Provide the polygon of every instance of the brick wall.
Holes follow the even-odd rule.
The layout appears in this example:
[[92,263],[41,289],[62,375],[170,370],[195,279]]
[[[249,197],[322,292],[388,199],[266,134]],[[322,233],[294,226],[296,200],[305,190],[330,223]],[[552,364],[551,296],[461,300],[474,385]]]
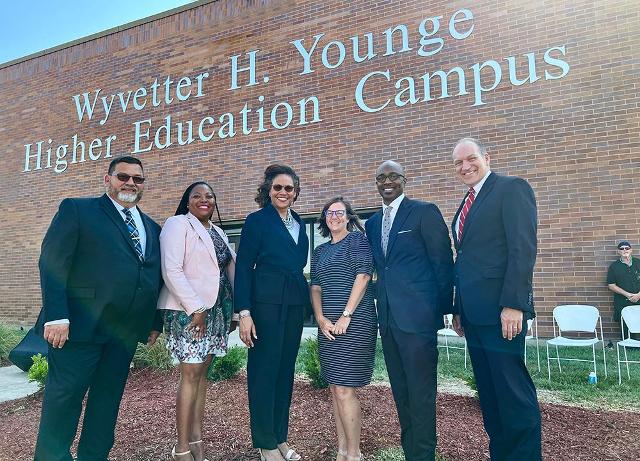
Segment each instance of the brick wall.
[[[594,303],[603,314],[606,337],[618,336],[619,327],[611,322],[611,296],[605,285],[606,269],[615,256],[615,242],[624,237],[640,245],[640,194],[634,181],[640,166],[638,94],[640,67],[636,51],[640,44],[640,5],[634,0],[518,1],[288,1],[253,1],[200,2],[197,7],[0,68],[0,178],[1,221],[0,322],[31,324],[40,307],[37,262],[40,242],[61,198],[102,194],[102,178],[110,158],[71,163],[62,174],[47,168],[25,172],[25,145],[43,140],[44,149],[72,143],[73,134],[86,143],[115,134],[111,155],[130,153],[134,148],[134,123],[151,118],[151,135],[169,114],[174,122],[192,120],[195,133],[202,118],[232,112],[236,118],[236,136],[201,141],[140,153],[149,180],[141,207],[160,222],[172,214],[184,188],[195,179],[207,179],[217,192],[223,220],[241,219],[256,207],[252,199],[264,167],[275,160],[292,164],[301,176],[303,190],[295,209],[305,213],[317,212],[326,199],[340,193],[350,198],[359,209],[380,204],[372,179],[375,167],[390,157],[403,163],[409,180],[407,191],[410,196],[436,202],[449,222],[465,190],[454,178],[450,156],[453,144],[462,136],[477,136],[489,145],[493,171],[528,178],[537,195],[539,211],[539,251],[535,277],[535,293],[541,333],[549,334],[552,307],[564,303]],[[202,96],[174,102],[121,113],[117,98],[107,123],[99,125],[100,116],[79,123],[72,96],[100,89],[105,96],[149,86],[156,79],[195,77],[206,71]],[[279,130],[266,123],[266,131],[259,133],[255,118],[251,134],[243,134],[240,111],[246,103],[253,118],[263,105],[267,120],[273,106],[287,100],[296,115],[288,128]],[[482,94],[483,105],[475,105],[473,66],[493,59],[502,67],[502,81],[495,89]],[[468,94],[460,94],[456,78],[450,80],[449,97],[444,97],[437,79],[432,80],[431,99],[425,102],[421,76],[439,70],[448,71],[457,66],[465,71]],[[231,56],[241,54],[240,65],[248,64],[244,54],[256,48],[257,85],[230,90]],[[444,39],[444,47],[431,57],[418,55],[421,20],[442,15],[438,37]],[[386,109],[369,114],[358,108],[353,95],[358,82],[369,72],[389,70],[390,83],[378,74],[365,85],[366,102],[375,107],[392,98]],[[347,57],[335,70],[322,66],[322,47],[334,39],[344,43]],[[417,103],[396,107],[394,81],[411,76],[415,81]],[[316,95],[321,121],[298,125],[297,101]],[[366,52],[365,34],[372,33],[376,58],[356,64],[351,56],[351,36],[360,36],[362,53]],[[303,58],[290,42],[301,38],[307,50],[319,33],[325,33],[311,59],[314,72],[303,75]],[[473,12],[473,21],[456,23],[460,32],[475,27],[467,38],[455,40],[448,31],[450,17],[463,7]],[[527,53],[533,53],[538,81],[511,85],[507,57],[514,57],[519,80],[528,75]],[[403,52],[399,34],[394,35],[394,54],[386,55],[386,29],[406,25],[411,51]],[[569,64],[570,70],[560,79],[561,68],[545,63],[545,51],[564,45],[565,54],[551,53]],[[338,62],[339,45],[330,45],[325,56],[329,65]],[[484,66],[480,82],[487,89],[494,82],[490,67]],[[281,106],[275,121],[282,124],[286,113]]]

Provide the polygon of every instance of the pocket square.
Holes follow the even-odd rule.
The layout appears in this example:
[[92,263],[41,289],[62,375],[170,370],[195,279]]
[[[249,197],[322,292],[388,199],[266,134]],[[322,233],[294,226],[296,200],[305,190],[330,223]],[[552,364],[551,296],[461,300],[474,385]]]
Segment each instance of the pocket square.
[[412,232],[411,228],[410,230],[406,230],[398,231],[398,234],[407,233]]

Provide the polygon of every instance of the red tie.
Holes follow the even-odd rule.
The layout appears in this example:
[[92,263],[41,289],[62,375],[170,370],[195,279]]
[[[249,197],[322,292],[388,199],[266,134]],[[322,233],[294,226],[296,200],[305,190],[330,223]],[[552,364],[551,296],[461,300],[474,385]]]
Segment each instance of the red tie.
[[461,241],[463,233],[464,223],[470,209],[474,202],[475,198],[475,190],[472,188],[470,188],[464,204],[459,217],[458,241]]

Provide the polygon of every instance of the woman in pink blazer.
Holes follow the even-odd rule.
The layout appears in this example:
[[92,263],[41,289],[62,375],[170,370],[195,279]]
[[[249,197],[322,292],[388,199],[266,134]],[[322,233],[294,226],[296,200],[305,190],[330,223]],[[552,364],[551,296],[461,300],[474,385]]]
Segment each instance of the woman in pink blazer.
[[228,239],[222,230],[211,222],[213,211],[217,209],[215,194],[206,182],[196,182],[186,189],[174,216],[167,220],[160,235],[162,273],[165,284],[159,294],[158,309],[164,310],[164,321],[167,338],[167,348],[180,363],[180,379],[177,393],[176,412],[178,440],[172,451],[172,459],[184,461],[205,461],[202,439],[202,424],[206,393],[206,372],[213,356],[222,356],[226,354],[228,335],[231,329],[233,309],[232,290],[235,265],[235,254],[228,244]]

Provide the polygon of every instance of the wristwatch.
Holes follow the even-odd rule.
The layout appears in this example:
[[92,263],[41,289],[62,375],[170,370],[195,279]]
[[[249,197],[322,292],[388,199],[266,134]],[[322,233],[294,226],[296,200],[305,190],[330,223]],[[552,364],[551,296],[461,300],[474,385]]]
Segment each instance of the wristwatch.
[[349,318],[353,315],[352,314],[349,310],[345,309],[342,314],[343,317]]

